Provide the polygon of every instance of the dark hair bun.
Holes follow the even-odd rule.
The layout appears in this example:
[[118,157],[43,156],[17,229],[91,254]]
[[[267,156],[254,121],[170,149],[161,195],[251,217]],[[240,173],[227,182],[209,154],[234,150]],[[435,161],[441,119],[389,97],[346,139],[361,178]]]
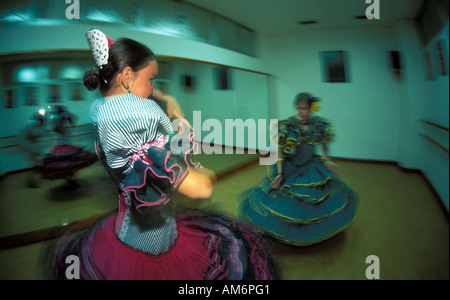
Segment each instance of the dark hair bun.
[[84,74],[83,81],[83,82],[85,86],[88,90],[92,91],[98,88],[100,84],[100,82],[98,68],[93,69],[89,70]]
[[153,52],[146,46],[136,41],[125,38],[121,38],[112,44],[109,49],[109,53],[108,62],[100,67],[96,67],[84,73],[83,82],[86,88],[91,91],[99,88],[101,94],[104,95],[113,85],[115,76],[129,66],[136,73],[147,66],[149,61],[155,60]]

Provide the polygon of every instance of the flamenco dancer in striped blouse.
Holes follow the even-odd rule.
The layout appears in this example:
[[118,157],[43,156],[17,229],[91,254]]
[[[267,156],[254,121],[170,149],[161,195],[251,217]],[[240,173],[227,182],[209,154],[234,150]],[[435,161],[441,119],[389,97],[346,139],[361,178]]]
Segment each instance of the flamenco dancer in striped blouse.
[[119,208],[117,213],[108,217],[75,238],[61,238],[57,246],[52,248],[52,278],[64,280],[66,269],[65,259],[70,255],[76,255],[80,261],[80,278],[85,279],[169,279],[173,280],[202,279],[274,279],[274,273],[266,246],[260,236],[243,224],[215,215],[198,212],[175,214],[171,189],[178,189],[179,193],[195,199],[209,198],[213,191],[216,176],[213,172],[192,162],[191,157],[197,149],[190,134],[190,144],[181,146],[182,151],[172,151],[179,145],[168,117],[151,97],[170,101],[175,107],[174,115],[183,115],[174,98],[154,90],[153,81],[158,72],[158,64],[151,50],[139,42],[125,38],[113,41],[98,30],[90,30],[86,35],[98,67],[87,72],[84,77],[84,84],[90,90],[100,89],[103,97],[92,104],[91,116],[97,135],[96,145],[97,155],[118,187]]

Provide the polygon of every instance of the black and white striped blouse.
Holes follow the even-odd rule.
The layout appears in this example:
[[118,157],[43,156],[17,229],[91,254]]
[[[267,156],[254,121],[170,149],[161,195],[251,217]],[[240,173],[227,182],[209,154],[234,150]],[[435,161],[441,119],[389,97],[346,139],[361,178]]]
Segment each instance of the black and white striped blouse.
[[174,133],[170,120],[160,107],[154,100],[142,98],[131,93],[115,97],[101,98],[97,100],[91,105],[90,116],[98,136],[98,140],[105,154],[107,163],[110,168],[114,169],[126,167],[126,172],[130,171],[131,167],[129,163],[132,155],[136,153],[147,143],[159,138],[164,135],[170,134]]

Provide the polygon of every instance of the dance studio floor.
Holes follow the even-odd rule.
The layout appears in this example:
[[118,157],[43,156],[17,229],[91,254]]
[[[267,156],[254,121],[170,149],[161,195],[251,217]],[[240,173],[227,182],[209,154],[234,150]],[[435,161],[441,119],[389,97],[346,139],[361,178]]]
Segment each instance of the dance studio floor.
[[[449,279],[449,225],[447,212],[422,175],[415,172],[405,172],[393,164],[336,160],[340,167],[344,179],[361,194],[361,202],[356,219],[350,227],[335,237],[320,244],[306,247],[293,247],[268,240],[272,247],[273,257],[278,266],[281,279],[313,279],[366,280],[366,269],[371,265],[365,261],[369,255],[376,255],[380,262],[380,279],[412,279]],[[72,190],[65,188],[62,180],[40,180],[41,188],[25,188],[25,172],[10,174],[0,180],[1,197],[0,238],[0,279],[43,279],[41,254],[47,243],[45,239],[73,224],[85,226],[98,217],[114,210],[118,203],[115,187],[100,164],[96,163],[76,174],[81,187]],[[266,171],[266,167],[259,165],[256,155],[236,155],[202,156],[200,161],[217,172],[219,180],[212,198],[206,201],[197,202],[184,198],[177,200],[179,208],[196,208],[220,212],[235,218],[236,194],[257,184]]]

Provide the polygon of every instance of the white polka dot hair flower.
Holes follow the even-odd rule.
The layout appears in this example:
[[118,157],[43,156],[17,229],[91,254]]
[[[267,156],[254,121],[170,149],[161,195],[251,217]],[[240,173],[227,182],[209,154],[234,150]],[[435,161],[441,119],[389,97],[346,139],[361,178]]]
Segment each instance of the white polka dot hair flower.
[[101,31],[97,29],[92,29],[86,33],[86,37],[88,41],[90,48],[96,62],[97,66],[101,68],[104,65],[108,63],[109,53],[109,47],[115,42],[108,37]]

